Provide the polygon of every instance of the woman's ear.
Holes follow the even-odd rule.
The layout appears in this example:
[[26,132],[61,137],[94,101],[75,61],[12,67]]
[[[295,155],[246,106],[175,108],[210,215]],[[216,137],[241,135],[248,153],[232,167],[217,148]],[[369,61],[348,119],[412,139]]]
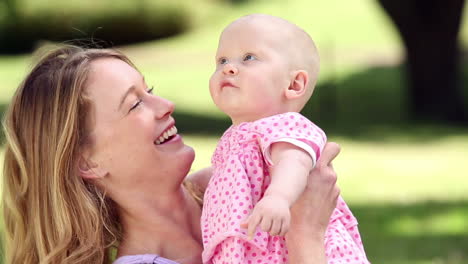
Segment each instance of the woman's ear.
[[85,179],[97,179],[102,178],[106,176],[108,172],[104,169],[100,168],[98,164],[94,162],[90,159],[83,156],[80,159],[78,166],[80,176]]
[[291,74],[291,81],[289,85],[289,86],[285,92],[285,95],[287,99],[293,99],[298,98],[302,96],[306,93],[309,80],[309,77],[307,72],[303,70],[299,70],[297,71],[293,71]]

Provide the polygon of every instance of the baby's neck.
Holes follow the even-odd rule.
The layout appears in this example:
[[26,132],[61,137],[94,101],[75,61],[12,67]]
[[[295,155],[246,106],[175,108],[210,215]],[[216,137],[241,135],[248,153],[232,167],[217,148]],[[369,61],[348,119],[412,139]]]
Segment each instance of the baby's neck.
[[232,123],[232,124],[236,126],[242,123],[251,122],[252,122],[268,117],[284,113],[290,112],[300,112],[300,108],[299,111],[296,111],[296,109],[291,108],[293,109],[284,109],[280,111],[271,111],[262,115],[239,116],[237,117],[230,116]]

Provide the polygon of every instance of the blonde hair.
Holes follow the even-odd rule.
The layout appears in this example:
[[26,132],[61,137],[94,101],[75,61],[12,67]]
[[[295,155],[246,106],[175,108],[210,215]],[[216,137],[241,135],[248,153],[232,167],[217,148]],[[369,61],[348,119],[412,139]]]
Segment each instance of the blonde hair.
[[99,58],[108,57],[119,59],[134,67],[128,58],[115,50],[93,49],[86,49],[73,46],[64,46],[50,52],[39,61],[22,83],[16,92],[8,108],[3,124],[6,137],[3,178],[3,210],[5,238],[6,263],[39,263],[43,264],[64,263],[110,263],[109,249],[120,240],[120,226],[114,202],[108,198],[94,185],[83,180],[78,173],[78,164],[82,147],[89,142],[88,136],[90,114],[92,107],[90,100],[86,98],[85,85],[92,61]]

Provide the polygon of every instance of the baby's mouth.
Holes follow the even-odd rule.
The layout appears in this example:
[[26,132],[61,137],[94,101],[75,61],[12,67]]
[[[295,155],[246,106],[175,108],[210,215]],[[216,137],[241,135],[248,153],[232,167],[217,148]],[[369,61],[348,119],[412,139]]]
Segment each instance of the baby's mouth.
[[227,87],[231,87],[238,88],[230,82],[228,81],[223,81],[222,83],[221,81],[220,87],[223,88]]
[[172,126],[163,133],[162,134],[159,138],[154,141],[155,145],[159,145],[164,143],[168,141],[174,137],[177,133],[177,128],[174,126]]

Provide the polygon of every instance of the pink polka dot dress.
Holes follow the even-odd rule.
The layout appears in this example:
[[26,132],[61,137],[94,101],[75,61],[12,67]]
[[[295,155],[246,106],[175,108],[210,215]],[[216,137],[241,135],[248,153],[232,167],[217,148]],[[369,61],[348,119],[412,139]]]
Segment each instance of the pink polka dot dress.
[[[201,220],[204,250],[202,254],[203,263],[226,264],[244,264],[288,263],[288,253],[284,237],[272,236],[258,228],[253,239],[249,240],[246,229],[241,228],[240,224],[250,215],[255,205],[262,197],[270,182],[269,166],[273,166],[270,155],[270,146],[276,142],[288,142],[301,148],[310,154],[314,162],[318,159],[326,141],[326,137],[323,131],[306,118],[298,113],[284,113],[254,121],[231,126],[224,134],[220,140],[212,157],[213,175],[205,192],[203,210]],[[366,258],[357,227],[357,221],[341,197],[332,216],[326,234],[325,244],[326,254],[330,264],[347,263],[369,263]]]

